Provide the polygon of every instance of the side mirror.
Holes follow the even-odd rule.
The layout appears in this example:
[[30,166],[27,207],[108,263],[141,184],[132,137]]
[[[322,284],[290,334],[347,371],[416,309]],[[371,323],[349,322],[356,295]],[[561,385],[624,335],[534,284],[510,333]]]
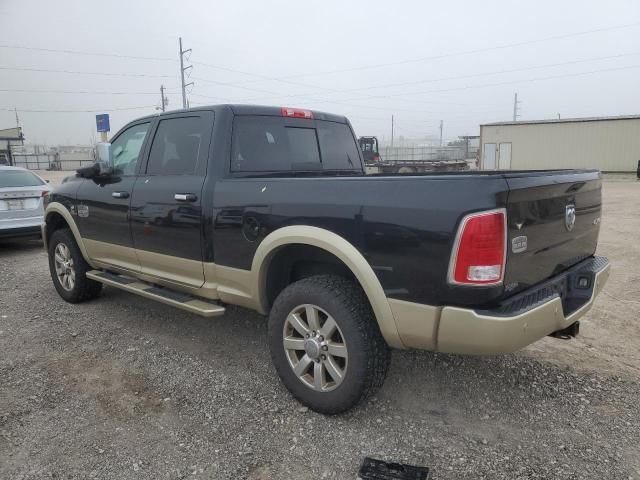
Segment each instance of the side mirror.
[[96,150],[97,164],[99,171],[99,176],[106,176],[110,175],[113,171],[113,159],[111,149],[111,144],[107,142],[101,142],[96,144]]

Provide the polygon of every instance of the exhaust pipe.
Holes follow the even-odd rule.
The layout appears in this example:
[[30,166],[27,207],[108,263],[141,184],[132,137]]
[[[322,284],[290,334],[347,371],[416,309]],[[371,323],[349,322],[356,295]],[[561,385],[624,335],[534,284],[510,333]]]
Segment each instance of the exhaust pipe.
[[580,323],[581,322],[577,321],[562,330],[555,331],[548,336],[564,340],[570,340],[570,339],[578,336],[579,332]]

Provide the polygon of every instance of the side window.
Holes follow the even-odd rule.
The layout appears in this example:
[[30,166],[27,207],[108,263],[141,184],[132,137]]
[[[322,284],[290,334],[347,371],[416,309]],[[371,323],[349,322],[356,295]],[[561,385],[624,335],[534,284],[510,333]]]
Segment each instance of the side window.
[[192,175],[196,173],[197,164],[201,148],[204,148],[203,141],[205,126],[202,117],[182,117],[161,120],[157,129],[151,148],[149,160],[146,171],[148,175]]
[[231,172],[246,172],[289,171],[293,169],[317,169],[321,166],[316,133],[314,128],[306,128],[287,126],[281,118],[275,117],[253,116],[237,116],[234,121],[232,145]]
[[144,123],[133,126],[126,130],[115,139],[111,146],[111,151],[114,173],[118,175],[134,175],[136,172],[136,168],[144,141],[150,125],[149,123]]
[[[355,139],[349,126],[345,124],[326,121],[317,121],[317,128],[322,158],[323,168],[326,170],[352,170],[360,167],[360,159],[357,145]],[[365,150],[371,150],[371,145],[365,142]]]

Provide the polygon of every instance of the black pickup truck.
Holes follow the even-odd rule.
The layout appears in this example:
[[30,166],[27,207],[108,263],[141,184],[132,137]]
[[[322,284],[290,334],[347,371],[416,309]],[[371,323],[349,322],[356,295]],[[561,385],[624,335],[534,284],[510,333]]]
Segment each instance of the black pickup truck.
[[514,351],[550,334],[576,335],[578,319],[588,311],[609,275],[608,259],[595,256],[601,217],[601,177],[599,171],[486,171],[407,175],[364,175],[362,154],[346,117],[308,110],[240,105],[222,105],[174,112],[134,120],[117,133],[109,144],[98,144],[99,163],[80,170],[48,196],[43,230],[54,287],[65,301],[76,302],[97,298],[104,284],[205,316],[223,315],[226,304],[241,305],[268,316],[268,341],[273,362],[283,382],[298,400],[321,413],[345,411],[382,385],[389,361],[389,348],[416,348],[463,354],[494,354]]

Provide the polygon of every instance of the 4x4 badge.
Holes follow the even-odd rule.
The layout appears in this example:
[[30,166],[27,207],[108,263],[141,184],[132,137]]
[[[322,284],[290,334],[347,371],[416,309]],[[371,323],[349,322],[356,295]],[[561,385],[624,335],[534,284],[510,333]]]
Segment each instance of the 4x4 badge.
[[567,230],[567,231],[571,231],[574,227],[576,219],[576,211],[575,206],[574,204],[570,204],[565,207],[565,226]]
[[512,239],[512,252],[515,253],[520,253],[526,251],[528,246],[528,240],[527,236],[517,236]]

